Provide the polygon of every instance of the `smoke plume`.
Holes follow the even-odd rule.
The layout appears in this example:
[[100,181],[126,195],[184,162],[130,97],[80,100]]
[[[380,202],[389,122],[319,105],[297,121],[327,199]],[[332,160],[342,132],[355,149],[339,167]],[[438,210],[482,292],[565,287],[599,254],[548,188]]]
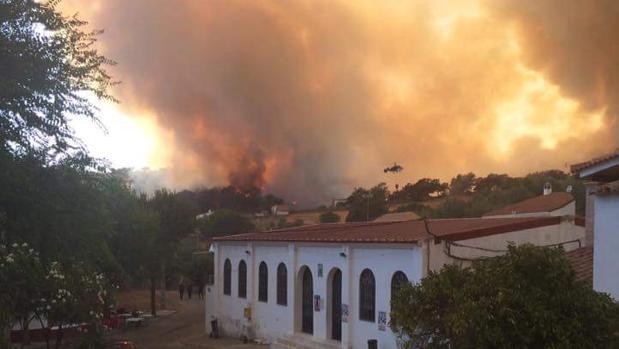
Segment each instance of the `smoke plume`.
[[[170,156],[166,160],[177,184],[258,186],[302,203],[317,203],[347,194],[353,186],[398,181],[411,181],[423,176],[448,178],[460,172],[506,172],[518,175],[534,170],[559,167],[616,147],[619,76],[619,4],[615,1],[381,1],[291,1],[107,0],[67,3],[68,8],[90,21],[93,27],[106,29],[101,41],[105,54],[119,62],[113,74],[123,82],[116,92],[127,115],[152,114],[161,129],[173,134],[169,143],[160,145]],[[381,170],[396,161],[404,167],[401,179],[391,178]]]

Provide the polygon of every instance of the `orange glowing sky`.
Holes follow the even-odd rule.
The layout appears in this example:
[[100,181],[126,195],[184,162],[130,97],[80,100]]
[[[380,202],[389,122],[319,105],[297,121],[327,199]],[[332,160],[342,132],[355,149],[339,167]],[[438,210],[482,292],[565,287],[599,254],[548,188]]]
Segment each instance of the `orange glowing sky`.
[[611,1],[578,2],[501,0],[491,1],[319,1],[192,1],[140,0],[72,1],[62,6],[106,31],[100,38],[101,49],[119,64],[111,71],[122,83],[114,92],[123,103],[103,106],[102,117],[110,132],[107,137],[80,123],[77,128],[96,155],[107,156],[118,166],[169,168],[169,183],[178,187],[234,183],[259,185],[294,200],[322,201],[347,194],[353,186],[395,180],[384,176],[381,168],[396,161],[405,167],[400,183],[428,176],[447,179],[460,172],[520,174],[550,168],[566,169],[565,165],[616,147],[617,63],[619,47],[615,43],[619,25],[617,4]]

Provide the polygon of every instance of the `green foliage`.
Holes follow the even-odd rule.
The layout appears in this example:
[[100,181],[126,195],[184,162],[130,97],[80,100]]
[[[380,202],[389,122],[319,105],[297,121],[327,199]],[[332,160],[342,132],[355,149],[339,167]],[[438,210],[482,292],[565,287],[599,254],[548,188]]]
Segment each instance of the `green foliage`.
[[450,194],[455,195],[463,195],[472,193],[474,189],[476,179],[475,174],[471,173],[463,174],[459,174],[451,180],[449,187]]
[[28,343],[28,330],[33,319],[45,319],[58,326],[62,329],[62,325],[85,322],[97,327],[100,323],[104,309],[111,303],[113,288],[112,284],[105,276],[83,262],[65,263],[52,262],[48,264],[42,263],[38,252],[33,249],[26,243],[14,244],[0,248],[0,282],[3,286],[0,292],[0,308],[5,312],[4,321],[0,326],[4,330],[12,322],[17,322],[24,331],[23,342]]
[[30,149],[37,148],[45,151],[50,147],[59,153],[69,149],[76,141],[69,124],[71,117],[83,117],[96,121],[96,108],[86,97],[88,92],[101,99],[113,99],[107,91],[114,83],[104,68],[114,63],[103,56],[95,49],[96,37],[100,32],[86,32],[82,30],[86,23],[75,17],[66,17],[56,8],[58,1],[6,0],[0,2],[0,60],[2,68],[0,82],[0,144],[7,149]]
[[[572,192],[576,201],[576,214],[583,215],[585,203],[585,191],[584,184],[579,180],[558,170],[532,173],[522,177],[510,177],[505,174],[490,174],[485,177],[476,177],[469,175],[459,175],[452,180],[452,184],[457,182],[456,187],[468,187],[466,195],[456,194],[464,192],[460,189],[455,191],[451,190],[449,196],[434,209],[425,210],[414,210],[419,214],[427,217],[438,218],[477,217],[495,209],[500,208],[525,199],[541,195],[544,183],[550,183],[555,191],[564,191],[568,186],[572,186]],[[472,186],[469,179],[474,179]],[[461,184],[464,182],[469,184]]]
[[245,213],[254,213],[262,211],[269,211],[273,205],[283,204],[284,200],[271,194],[263,195],[262,191],[258,188],[253,187],[249,188],[239,188],[232,186],[223,187],[203,188],[193,191],[186,190],[178,194],[191,202],[196,211],[196,215],[202,213],[208,212],[210,210],[229,209],[235,211]]
[[447,264],[440,272],[432,272],[418,284],[404,286],[392,300],[391,327],[405,347],[414,348],[612,348],[619,347],[619,336],[616,331],[619,325],[619,306],[608,295],[597,293],[583,283],[575,280],[575,275],[562,250],[525,245],[518,247],[510,246],[507,255],[474,262],[469,269]]
[[329,211],[322,213],[319,217],[321,223],[336,223],[340,221],[340,219],[339,215],[338,215],[332,211]]
[[68,258],[94,260],[100,269],[112,272],[118,269],[113,259],[107,240],[113,222],[109,208],[114,201],[102,194],[106,185],[107,176],[92,169],[99,165],[86,156],[68,158],[56,163],[47,163],[44,158],[36,155],[14,155],[0,149],[0,190],[3,194],[0,199],[0,242],[9,245],[15,242],[28,242],[35,250],[40,251],[42,262],[47,263],[53,260],[62,261]]
[[368,190],[363,188],[356,188],[353,192],[347,199],[347,205],[349,209],[349,213],[346,220],[350,222],[359,221],[371,221],[388,212],[388,199],[390,195],[389,191],[385,183],[381,183]]
[[297,219],[291,222],[289,222],[284,218],[280,218],[278,221],[276,228],[280,229],[287,228],[292,228],[302,226],[304,225],[304,221],[301,219]]
[[402,201],[413,201],[418,202],[427,200],[434,196],[441,196],[445,194],[450,186],[446,183],[441,183],[439,179],[422,178],[414,184],[408,183],[399,191],[396,192],[391,195],[391,200]]
[[254,225],[249,218],[232,210],[222,209],[215,211],[206,218],[201,220],[199,224],[200,226],[200,231],[204,237],[211,238],[219,236],[223,236],[248,232],[254,229]]
[[27,243],[14,243],[9,246],[0,246],[0,286],[0,308],[4,313],[3,320],[8,322],[0,323],[0,328],[3,332],[12,321],[18,323],[22,329],[28,329],[29,325],[37,311],[42,305],[41,301],[44,295],[45,285],[45,270],[37,252],[30,247]]

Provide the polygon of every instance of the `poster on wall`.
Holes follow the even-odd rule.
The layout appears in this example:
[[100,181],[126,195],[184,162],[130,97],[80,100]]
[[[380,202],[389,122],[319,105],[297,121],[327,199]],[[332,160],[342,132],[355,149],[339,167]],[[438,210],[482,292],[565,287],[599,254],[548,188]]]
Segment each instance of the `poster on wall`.
[[320,295],[314,295],[314,311],[319,312],[321,308],[321,300]]
[[379,311],[378,314],[378,330],[381,331],[385,331],[386,329],[387,320],[387,316],[385,311]]
[[341,315],[341,321],[345,323],[349,322],[348,321],[349,312],[348,305],[346,304],[342,304],[341,307],[342,314]]
[[318,277],[323,277],[323,265],[324,264],[320,263],[318,265]]

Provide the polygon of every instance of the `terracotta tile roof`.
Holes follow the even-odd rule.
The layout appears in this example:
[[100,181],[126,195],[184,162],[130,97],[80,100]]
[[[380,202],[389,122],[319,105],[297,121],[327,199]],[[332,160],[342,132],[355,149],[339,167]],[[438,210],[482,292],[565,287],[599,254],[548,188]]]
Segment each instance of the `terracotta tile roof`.
[[555,192],[548,195],[543,195],[521,201],[511,205],[486,213],[484,216],[490,216],[529,213],[537,213],[550,212],[562,208],[575,200],[571,193],[563,192]]
[[[427,232],[423,221],[389,222],[338,223],[332,224],[322,224],[277,230],[220,237],[213,239],[217,241],[281,241],[316,242],[401,243],[414,243],[432,237]],[[469,218],[428,220],[428,225],[432,234],[442,239],[455,240],[464,240],[484,236],[559,224],[562,217],[511,217],[509,218]]]
[[588,285],[592,286],[593,274],[593,246],[588,246],[580,248],[567,252],[566,251],[566,256],[572,265],[576,273],[576,278],[587,283]]
[[602,156],[597,157],[587,161],[575,164],[570,166],[571,172],[574,173],[579,172],[588,168],[606,161],[611,160],[617,157],[619,157],[619,148],[612,153],[606,154]]

